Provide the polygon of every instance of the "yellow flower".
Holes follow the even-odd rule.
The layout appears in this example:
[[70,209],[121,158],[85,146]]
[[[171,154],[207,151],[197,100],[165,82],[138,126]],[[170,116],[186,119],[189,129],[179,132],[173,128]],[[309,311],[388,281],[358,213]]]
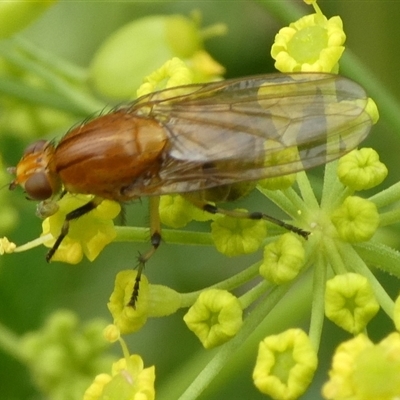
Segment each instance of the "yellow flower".
[[137,91],[137,96],[139,97],[157,90],[179,86],[193,83],[193,75],[191,71],[183,61],[176,57],[174,57],[166,62],[158,69],[149,75],[143,80],[144,82]]
[[323,395],[325,399],[334,400],[394,400],[400,397],[400,333],[392,333],[375,346],[365,335],[361,334],[354,338],[341,344],[336,350],[329,375],[330,379],[323,387]]
[[16,248],[16,244],[12,242],[11,242],[5,237],[4,237],[0,239],[0,255],[1,255],[9,253],[13,253]]
[[263,393],[272,397],[277,400],[294,400],[304,393],[311,381],[317,366],[317,356],[306,333],[299,329],[290,329],[278,335],[273,335],[265,338],[259,345],[257,360],[253,373],[253,380],[256,387]]
[[102,399],[117,400],[155,400],[155,394],[154,384],[155,378],[155,366],[144,368],[143,360],[137,355],[131,355],[127,360],[123,358],[112,364],[112,370],[111,374],[101,374],[97,375],[94,381],[84,394],[83,400],[98,400]]
[[338,62],[344,50],[345,35],[341,18],[337,16],[327,19],[322,13],[317,5],[313,3],[316,13],[301,18],[287,27],[282,28],[276,36],[275,41],[271,49],[271,56],[276,60],[275,64],[275,68],[282,72],[338,72]]
[[161,285],[149,285],[147,278],[142,273],[140,283],[139,294],[134,308],[130,303],[137,274],[137,271],[131,270],[125,270],[119,272],[116,277],[114,289],[107,305],[110,312],[112,314],[115,326],[111,326],[106,336],[110,338],[115,337],[115,327],[118,329],[121,334],[126,334],[135,332],[142,328],[149,317],[159,317],[169,315],[177,311],[181,304],[181,295],[168,287]]
[[[52,261],[61,261],[75,264],[81,261],[84,254],[91,262],[95,259],[106,245],[113,241],[116,236],[113,220],[120,212],[120,204],[105,199],[99,206],[92,211],[75,220],[70,221],[69,231],[52,258]],[[91,196],[75,195],[67,194],[58,202],[59,208],[58,212],[43,221],[42,226],[43,231],[42,236],[46,236],[50,233],[54,239],[48,240],[43,244],[48,247],[52,247],[60,233],[65,220],[65,216],[70,212],[90,201]]]
[[109,310],[113,317],[114,323],[118,328],[122,334],[131,333],[137,331],[146,323],[148,316],[149,285],[147,279],[144,275],[141,276],[140,285],[139,297],[137,302],[135,308],[129,305],[133,291],[133,289],[137,272],[133,270],[120,271],[116,276],[114,290],[110,297],[109,301],[107,305]]

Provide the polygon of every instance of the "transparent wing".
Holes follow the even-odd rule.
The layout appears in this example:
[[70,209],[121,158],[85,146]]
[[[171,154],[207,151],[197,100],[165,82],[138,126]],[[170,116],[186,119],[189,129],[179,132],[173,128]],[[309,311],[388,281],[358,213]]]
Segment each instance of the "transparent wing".
[[372,124],[370,116],[366,111],[367,96],[363,88],[349,79],[336,75],[318,73],[278,74],[226,81],[202,85],[191,85],[165,90],[140,98],[129,111],[146,115],[159,121],[168,132],[169,144],[166,148],[158,180],[149,183],[148,192],[154,194],[193,191],[243,181],[248,181],[288,174],[323,164],[339,157],[354,148],[366,137]]

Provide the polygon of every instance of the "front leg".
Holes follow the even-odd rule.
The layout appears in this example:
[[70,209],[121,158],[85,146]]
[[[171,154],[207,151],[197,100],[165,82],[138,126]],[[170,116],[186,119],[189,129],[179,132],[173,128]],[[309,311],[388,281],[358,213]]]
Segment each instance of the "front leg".
[[70,221],[78,218],[88,213],[98,207],[102,203],[103,199],[95,196],[92,200],[82,206],[75,209],[68,213],[66,216],[59,235],[56,240],[55,244],[53,246],[48,252],[46,256],[46,261],[50,262],[52,258],[62,242],[64,238],[68,235],[69,229],[69,225]]
[[157,195],[156,197],[150,197],[149,200],[150,229],[150,242],[152,247],[145,253],[140,255],[138,260],[139,264],[137,269],[137,273],[136,277],[131,298],[128,304],[134,308],[136,307],[136,303],[138,299],[140,285],[141,275],[144,269],[146,263],[155,252],[159,246],[161,242],[161,225],[160,221],[159,208],[160,199]]

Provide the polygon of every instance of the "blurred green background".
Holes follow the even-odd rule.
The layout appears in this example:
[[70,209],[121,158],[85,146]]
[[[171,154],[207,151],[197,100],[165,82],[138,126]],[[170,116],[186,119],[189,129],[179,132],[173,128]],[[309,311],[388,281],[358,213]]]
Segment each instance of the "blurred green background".
[[[39,46],[82,67],[86,67],[100,44],[114,31],[128,22],[146,15],[177,13],[187,15],[194,9],[200,10],[203,17],[202,27],[223,21],[228,27],[228,34],[208,40],[205,47],[216,60],[226,67],[226,77],[237,77],[275,71],[269,52],[275,33],[286,23],[268,12],[268,2],[245,1],[163,1],[93,2],[60,1],[22,32],[22,36]],[[85,261],[76,266],[57,263],[47,264],[44,258],[46,251],[43,247],[24,253],[1,257],[0,288],[0,321],[18,335],[37,329],[54,310],[65,308],[74,310],[83,321],[100,316],[111,322],[106,306],[117,272],[135,265],[138,251],[145,251],[149,245],[115,243],[107,247],[93,263]],[[400,2],[377,0],[373,1],[320,1],[319,4],[326,16],[340,15],[343,20],[347,39],[346,46],[370,69],[375,80],[384,84],[394,96],[399,98],[400,84],[397,73],[400,69],[399,30]],[[248,265],[259,258],[259,254],[231,259],[220,254],[212,247],[186,247],[164,243],[148,264],[146,274],[151,282],[168,285],[182,292],[200,289],[241,270],[241,264]],[[127,338],[131,353],[139,353],[147,366],[155,363],[157,370],[157,388],[162,388],[175,373],[208,357],[197,340],[187,329],[182,321],[183,311],[170,317],[150,320],[141,331]],[[241,354],[240,359],[223,372],[211,389],[202,395],[200,399],[266,399],[252,386],[251,377],[257,346],[255,339]],[[0,349],[1,399],[41,399],[31,383],[28,370]],[[389,169],[389,176],[384,185],[398,181],[400,176],[398,161],[400,145],[399,132],[395,132],[385,120],[381,120],[365,143],[378,151]],[[18,212],[19,220],[13,229],[2,233],[17,243],[23,243],[39,236],[41,223],[35,215],[36,204],[25,200],[21,192],[9,193],[3,188],[2,196],[6,196]],[[333,349],[338,342],[349,336],[326,321],[320,352],[320,369],[310,389],[302,399],[319,399],[321,384],[326,378]],[[32,137],[18,137],[3,130],[0,140],[1,152],[6,166],[15,165]],[[145,198],[126,208],[128,225],[145,226],[148,220],[147,203]],[[381,312],[371,325],[370,336],[377,341],[393,327]],[[309,310],[294,310],[294,324],[307,329]],[[253,195],[235,205],[259,211],[258,194]],[[399,283],[387,276],[381,276],[381,280],[390,293],[397,295]],[[313,12],[300,1],[288,2],[303,9],[304,14]],[[208,224],[193,224],[188,228],[207,230]],[[398,236],[391,235],[391,245],[399,246]],[[63,132],[60,128],[48,137],[59,137]],[[288,326],[269,327],[272,331],[278,332]],[[119,345],[114,345],[113,349],[117,355],[121,355]],[[172,398],[164,387],[164,399]],[[289,301],[287,307],[295,307]]]

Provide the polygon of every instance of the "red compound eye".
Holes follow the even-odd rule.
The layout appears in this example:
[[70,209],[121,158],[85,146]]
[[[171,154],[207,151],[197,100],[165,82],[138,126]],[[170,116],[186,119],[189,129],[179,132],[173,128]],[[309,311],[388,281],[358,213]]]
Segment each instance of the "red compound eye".
[[47,175],[43,172],[37,172],[28,178],[24,186],[26,192],[32,200],[45,200],[51,197],[53,193],[51,186],[48,180]]

